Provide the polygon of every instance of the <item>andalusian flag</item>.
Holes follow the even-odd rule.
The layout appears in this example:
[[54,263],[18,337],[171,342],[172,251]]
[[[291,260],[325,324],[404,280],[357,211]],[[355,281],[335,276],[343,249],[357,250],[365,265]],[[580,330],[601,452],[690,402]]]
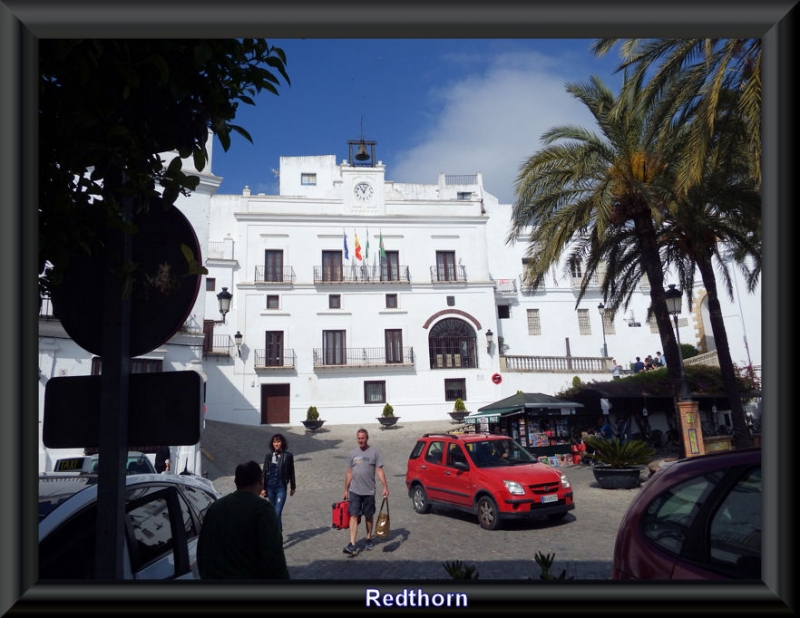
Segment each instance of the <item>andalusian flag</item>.
[[386,257],[386,253],[382,236],[382,231],[380,231],[379,242],[379,250],[380,256],[382,259]]
[[343,230],[343,246],[344,258],[345,260],[349,259],[349,252],[347,242],[346,234]]
[[357,234],[354,230],[355,244],[355,256],[357,260],[362,260],[361,249],[361,247],[358,238]]

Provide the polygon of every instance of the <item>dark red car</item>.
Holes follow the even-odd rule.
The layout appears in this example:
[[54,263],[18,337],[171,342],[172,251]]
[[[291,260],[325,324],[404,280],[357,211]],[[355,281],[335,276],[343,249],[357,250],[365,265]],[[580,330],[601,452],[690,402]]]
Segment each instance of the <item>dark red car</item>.
[[762,482],[761,477],[761,449],[756,448],[709,454],[680,460],[659,469],[642,487],[629,506],[622,520],[616,537],[612,573],[612,579],[672,580],[761,579]]
[[434,503],[474,514],[483,528],[493,530],[500,527],[502,520],[513,518],[544,518],[558,521],[574,508],[572,487],[565,474],[550,466],[541,463],[519,444],[507,436],[482,434],[426,434],[417,441],[409,457],[406,475],[406,485],[416,513],[428,513]]

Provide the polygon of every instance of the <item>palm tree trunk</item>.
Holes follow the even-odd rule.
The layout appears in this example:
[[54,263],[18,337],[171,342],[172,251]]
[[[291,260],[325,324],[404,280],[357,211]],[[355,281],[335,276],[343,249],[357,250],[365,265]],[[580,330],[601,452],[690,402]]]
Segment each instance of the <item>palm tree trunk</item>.
[[752,437],[748,428],[736,374],[730,353],[726,329],[717,292],[716,279],[710,259],[697,260],[697,266],[707,293],[709,319],[714,337],[724,386],[729,402],[733,427],[732,441],[735,449],[747,448],[753,445]]

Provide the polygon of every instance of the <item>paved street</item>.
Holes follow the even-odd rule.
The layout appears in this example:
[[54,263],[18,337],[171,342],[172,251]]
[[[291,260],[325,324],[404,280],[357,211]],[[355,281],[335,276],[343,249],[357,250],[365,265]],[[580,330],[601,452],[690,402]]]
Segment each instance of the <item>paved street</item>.
[[[435,508],[429,515],[415,514],[405,490],[404,476],[407,458],[418,436],[428,432],[447,431],[454,428],[448,416],[440,422],[397,423],[393,428],[382,430],[377,421],[367,427],[371,444],[382,452],[390,493],[391,536],[386,540],[376,539],[375,548],[350,558],[341,551],[348,542],[348,532],[331,528],[331,505],[342,498],[347,452],[356,445],[357,425],[325,425],[313,435],[302,426],[244,426],[207,420],[202,439],[205,471],[222,495],[234,491],[233,474],[236,464],[250,458],[262,463],[272,434],[279,432],[286,437],[296,465],[297,493],[288,499],[283,512],[285,551],[292,579],[420,579],[433,580],[450,579],[442,563],[459,560],[466,564],[474,564],[481,580],[512,580],[539,579],[540,571],[532,558],[538,552],[555,554],[555,575],[566,569],[567,576],[580,580],[609,579],[615,534],[621,517],[637,490],[605,490],[597,487],[590,467],[567,465],[562,468],[573,484],[576,506],[560,523],[511,522],[498,531],[482,530],[474,516]],[[363,521],[358,539],[364,540]]]

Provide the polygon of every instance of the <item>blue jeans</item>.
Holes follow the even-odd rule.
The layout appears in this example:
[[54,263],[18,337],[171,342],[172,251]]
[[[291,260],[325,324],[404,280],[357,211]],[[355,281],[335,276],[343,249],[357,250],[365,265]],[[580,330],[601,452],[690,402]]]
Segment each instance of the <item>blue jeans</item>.
[[267,485],[266,490],[266,497],[275,509],[277,515],[279,526],[282,532],[282,522],[281,517],[287,494],[287,489],[285,485],[281,484],[279,485]]

